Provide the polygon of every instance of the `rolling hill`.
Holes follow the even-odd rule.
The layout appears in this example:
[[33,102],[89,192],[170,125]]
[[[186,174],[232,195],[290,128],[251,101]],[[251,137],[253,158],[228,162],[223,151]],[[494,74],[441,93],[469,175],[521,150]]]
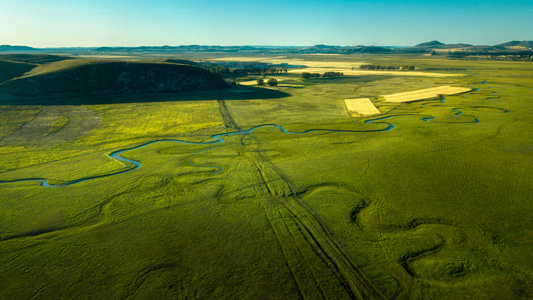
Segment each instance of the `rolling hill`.
[[38,65],[34,64],[21,62],[7,61],[0,59],[0,84],[6,81],[20,76],[36,67]]
[[74,59],[74,57],[60,55],[40,54],[30,54],[14,53],[9,54],[0,54],[0,60],[6,61],[19,62],[28,63],[37,65],[48,64],[54,62]]
[[0,52],[12,52],[29,51],[33,51],[38,50],[38,49],[26,46],[22,46],[4,45],[0,45]]
[[412,47],[413,48],[422,48],[427,49],[440,48],[446,45],[447,44],[442,43],[438,41],[434,40],[429,42],[421,43]]
[[72,57],[55,55],[43,54],[24,54],[19,53],[15,54],[0,54],[0,84],[4,82],[21,76],[30,71],[38,66],[60,61],[69,60],[73,59]]
[[509,42],[497,45],[495,47],[510,49],[521,49],[526,50],[533,49],[533,41],[511,41]]
[[0,100],[19,100],[52,99],[83,96],[171,92],[178,92],[221,89],[227,86],[226,82],[219,77],[203,69],[188,65],[172,63],[165,63],[129,62],[105,60],[75,59],[71,60],[59,61],[36,67],[24,76],[3,82],[0,86]]

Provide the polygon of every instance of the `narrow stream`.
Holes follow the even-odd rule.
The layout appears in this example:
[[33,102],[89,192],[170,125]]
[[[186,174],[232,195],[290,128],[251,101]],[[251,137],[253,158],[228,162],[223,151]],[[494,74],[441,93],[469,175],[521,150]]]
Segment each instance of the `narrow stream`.
[[[125,162],[133,164],[133,167],[126,170],[109,174],[82,178],[64,183],[56,184],[49,183],[47,179],[41,178],[29,178],[16,180],[0,181],[0,184],[11,183],[34,182],[39,182],[42,187],[63,187],[91,180],[113,176],[124,174],[135,170],[142,166],[141,162],[126,158],[120,155],[126,152],[139,149],[160,142],[171,142],[192,145],[214,145],[226,142],[225,137],[236,135],[246,135],[258,129],[270,127],[279,129],[282,133],[289,134],[303,134],[315,132],[340,132],[351,133],[374,132],[382,132],[391,130],[396,127],[390,123],[382,121],[393,117],[404,116],[402,115],[397,115],[367,120],[363,123],[372,124],[386,124],[388,128],[372,130],[340,130],[314,129],[298,132],[292,132],[287,130],[281,126],[273,124],[266,124],[257,126],[250,129],[227,133],[216,134],[211,136],[212,141],[204,142],[193,142],[175,139],[161,139],[153,141],[137,146],[119,150],[110,153],[109,156],[119,161]],[[190,165],[197,167],[217,169],[210,174],[216,174],[223,171],[222,167],[198,165],[192,162],[189,162]],[[191,153],[191,154],[205,152],[214,148],[210,148]]]

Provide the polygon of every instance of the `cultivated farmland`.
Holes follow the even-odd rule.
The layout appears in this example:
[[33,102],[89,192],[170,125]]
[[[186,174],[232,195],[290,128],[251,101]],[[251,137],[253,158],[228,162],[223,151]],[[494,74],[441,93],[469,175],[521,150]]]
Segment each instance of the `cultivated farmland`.
[[346,99],[345,102],[347,109],[351,112],[353,112],[363,116],[368,116],[381,114],[381,113],[372,102],[369,98],[361,98],[357,99]]
[[376,75],[399,76],[425,77],[448,77],[463,76],[459,74],[451,74],[430,72],[410,71],[377,71],[357,70],[353,70],[347,67],[345,68],[319,67],[312,67],[310,68],[290,70],[289,73],[300,74],[303,72],[315,73],[334,72],[339,72],[345,75],[357,76],[370,75]]
[[471,89],[467,88],[447,86],[442,86],[438,87],[413,91],[391,94],[381,96],[388,102],[408,102],[421,100],[435,98],[441,95],[452,95],[459,94],[471,91]]

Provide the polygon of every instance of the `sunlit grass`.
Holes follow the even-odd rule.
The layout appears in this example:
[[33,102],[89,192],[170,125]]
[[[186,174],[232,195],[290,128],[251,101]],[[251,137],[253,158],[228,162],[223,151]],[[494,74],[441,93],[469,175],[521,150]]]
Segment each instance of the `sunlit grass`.
[[[374,284],[388,298],[532,298],[533,260],[530,249],[533,242],[531,169],[533,165],[532,120],[533,70],[530,63],[454,61],[413,56],[379,56],[327,57],[322,59],[388,64],[401,63],[445,72],[452,69],[467,76],[439,78],[360,76],[335,79],[303,80],[295,76],[284,79],[299,88],[284,86],[242,93],[228,91],[221,95],[238,126],[245,129],[264,124],[277,124],[291,131],[323,129],[355,132],[313,132],[305,134],[286,134],[277,128],[265,127],[248,134],[225,137],[226,143],[207,145],[189,145],[166,141],[123,153],[123,157],[142,162],[140,169],[119,175],[95,179],[60,188],[43,188],[36,182],[0,183],[0,278],[4,278],[0,291],[3,298],[62,297],[124,298],[128,297],[237,298],[320,298],[320,291],[335,298],[347,297],[332,269],[305,237],[306,220],[297,222],[287,208],[296,195],[313,211]],[[69,140],[59,141],[60,133],[73,122],[61,118],[50,126],[50,146],[0,140],[0,180],[43,178],[61,182],[128,169],[128,165],[108,157],[108,153],[159,139],[176,139],[200,142],[213,141],[212,135],[237,129],[225,127],[215,92],[186,94],[118,96],[109,97],[112,103],[83,106],[102,118],[97,127]],[[427,100],[390,105],[378,96],[441,85],[469,86],[477,91],[440,100]],[[383,132],[371,132],[388,126],[363,122],[372,118],[349,118],[342,103],[346,98],[371,97],[395,129]],[[0,132],[4,137],[13,134],[40,111],[39,107],[3,105]],[[273,91],[287,93],[288,97],[271,97]],[[294,185],[297,195],[291,194],[287,181]],[[217,166],[220,172],[204,166]]]

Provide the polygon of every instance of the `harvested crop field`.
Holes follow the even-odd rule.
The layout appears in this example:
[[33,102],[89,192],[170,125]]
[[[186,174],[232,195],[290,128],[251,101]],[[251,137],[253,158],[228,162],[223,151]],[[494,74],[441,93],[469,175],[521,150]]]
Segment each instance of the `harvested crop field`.
[[348,110],[353,113],[356,113],[363,116],[368,116],[381,114],[381,113],[369,98],[359,98],[357,99],[345,99],[345,103]]
[[424,72],[418,71],[378,71],[356,70],[352,70],[350,66],[350,68],[341,68],[313,67],[309,67],[311,68],[295,69],[289,70],[288,73],[300,74],[304,72],[311,73],[319,73],[321,74],[325,72],[340,72],[348,76],[373,75],[401,76],[441,77],[464,76],[461,74],[435,73]]
[[385,95],[382,96],[386,102],[406,102],[422,100],[434,98],[438,97],[440,95],[450,95],[459,94],[471,91],[470,88],[457,87],[447,86],[441,86],[439,87],[419,90],[407,92]]
[[[257,80],[246,80],[248,81],[243,81],[239,82],[239,85],[247,86],[258,85]],[[264,77],[266,78],[261,78],[263,79],[265,83],[270,79],[273,78],[280,82],[284,80],[290,79],[292,78],[284,77]]]
[[309,60],[304,59],[300,58],[290,58],[290,59],[282,57],[267,58],[263,57],[227,57],[225,58],[221,58],[213,59],[213,61],[240,62],[256,62],[276,64],[286,63],[290,65],[303,65],[309,68],[339,68],[349,70],[353,67],[357,67],[366,63],[362,62],[345,62],[331,61]]
[[239,86],[240,85],[246,86],[257,85],[257,80],[248,80],[250,81],[245,81],[239,82]]

